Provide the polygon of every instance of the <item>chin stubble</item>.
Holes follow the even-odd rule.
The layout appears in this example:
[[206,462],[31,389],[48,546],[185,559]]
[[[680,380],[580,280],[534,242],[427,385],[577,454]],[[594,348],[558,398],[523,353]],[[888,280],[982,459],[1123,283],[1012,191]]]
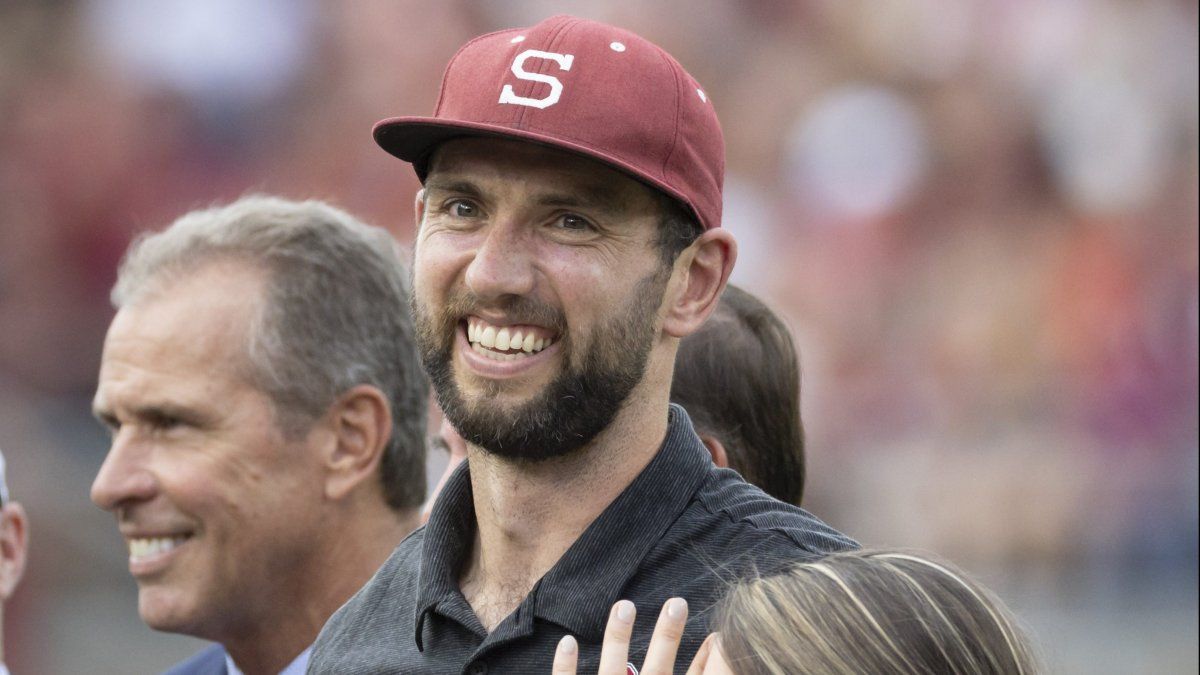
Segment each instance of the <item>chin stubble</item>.
[[537,462],[570,454],[587,444],[609,426],[635,386],[642,380],[654,337],[654,325],[668,277],[660,271],[639,281],[622,311],[597,328],[587,346],[583,347],[566,330],[561,312],[526,298],[516,298],[501,309],[516,320],[554,328],[559,335],[561,361],[566,365],[550,384],[530,401],[514,407],[500,407],[489,402],[503,387],[502,383],[490,382],[476,401],[466,401],[453,378],[453,350],[459,320],[481,304],[467,293],[453,296],[438,317],[428,311],[413,297],[419,351],[443,412],[464,439],[490,453],[509,459]]

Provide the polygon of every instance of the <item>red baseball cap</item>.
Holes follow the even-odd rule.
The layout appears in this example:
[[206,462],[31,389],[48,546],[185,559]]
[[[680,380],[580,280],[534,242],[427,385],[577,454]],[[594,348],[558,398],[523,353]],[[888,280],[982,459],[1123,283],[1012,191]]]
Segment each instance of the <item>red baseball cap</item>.
[[724,142],[716,114],[705,92],[677,61],[659,47],[626,30],[593,21],[557,15],[528,28],[505,30],[480,36],[465,44],[447,64],[434,117],[396,117],[375,124],[374,140],[389,153],[413,164],[421,181],[425,179],[431,153],[439,143],[460,136],[498,136],[543,144],[595,158],[648,184],[687,205],[705,230],[721,225]]

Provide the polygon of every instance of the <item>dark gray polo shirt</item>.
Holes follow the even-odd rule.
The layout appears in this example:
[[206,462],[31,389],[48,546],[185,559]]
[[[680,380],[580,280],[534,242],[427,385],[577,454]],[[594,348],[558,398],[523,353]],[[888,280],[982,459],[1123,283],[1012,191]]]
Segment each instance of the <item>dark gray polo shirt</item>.
[[708,633],[708,611],[732,580],[755,572],[768,573],[790,562],[858,546],[802,509],[774,500],[730,470],[716,468],[682,408],[671,405],[667,435],[658,454],[535,585],[517,609],[488,634],[459,590],[458,573],[470,554],[476,525],[467,463],[450,477],[427,525],[404,540],[374,577],[328,621],[315,643],[308,673],[328,674],[426,673],[430,674],[549,673],[557,643],[566,633],[576,636],[580,645],[580,673],[596,672],[603,633],[612,604],[623,597],[636,603],[638,615],[629,659],[640,667],[656,618],[665,600],[676,595],[688,600],[690,612],[676,667],[682,673]]

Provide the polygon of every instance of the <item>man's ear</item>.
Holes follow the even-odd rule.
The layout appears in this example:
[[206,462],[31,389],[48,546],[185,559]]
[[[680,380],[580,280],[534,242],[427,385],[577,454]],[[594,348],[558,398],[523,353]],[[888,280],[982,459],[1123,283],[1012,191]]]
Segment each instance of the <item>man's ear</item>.
[[664,331],[673,337],[682,338],[692,333],[700,327],[718,304],[737,257],[736,241],[731,233],[722,228],[714,228],[705,232],[678,256],[672,275],[672,285],[675,286],[663,325]]
[[729,468],[729,463],[726,450],[720,440],[711,435],[701,434],[700,437],[701,441],[709,451],[716,466],[723,468]]
[[326,496],[335,500],[344,498],[365,481],[375,480],[379,464],[392,431],[392,418],[389,404],[383,393],[376,387],[364,384],[352,388],[341,395],[332,406],[329,415],[334,441],[326,456]]
[[0,604],[9,598],[23,574],[26,562],[27,548],[27,519],[23,508],[19,503],[11,502],[0,508]]
[[425,190],[423,187],[417,191],[414,200],[414,225],[417,230],[419,230],[422,223],[425,207]]

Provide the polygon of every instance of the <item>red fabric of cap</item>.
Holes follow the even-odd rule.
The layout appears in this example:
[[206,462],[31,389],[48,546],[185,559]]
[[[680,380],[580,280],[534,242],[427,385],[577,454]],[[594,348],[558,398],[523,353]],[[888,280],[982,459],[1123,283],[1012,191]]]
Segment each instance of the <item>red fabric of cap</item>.
[[423,181],[430,152],[442,141],[466,135],[500,136],[545,144],[592,157],[650,184],[687,205],[705,230],[721,225],[724,140],[713,106],[695,80],[666,51],[630,32],[597,22],[558,15],[529,28],[500,31],[475,38],[460,49],[447,66],[434,117],[396,117],[376,123],[374,130],[375,141],[388,152],[413,164]]

